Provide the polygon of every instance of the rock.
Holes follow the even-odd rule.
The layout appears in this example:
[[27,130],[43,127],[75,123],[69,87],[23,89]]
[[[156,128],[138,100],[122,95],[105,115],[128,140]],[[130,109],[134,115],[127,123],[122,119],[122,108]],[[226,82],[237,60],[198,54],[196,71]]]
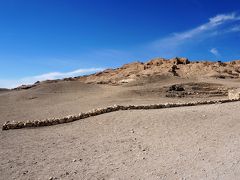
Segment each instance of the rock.
[[181,58],[177,57],[170,60],[171,61],[175,64],[177,65],[180,64],[184,64],[185,65],[190,63],[190,61],[186,58]]
[[240,88],[236,88],[238,89],[232,89],[228,91],[228,98],[231,100],[239,100],[240,98]]
[[170,86],[168,90],[171,91],[184,91],[185,90],[182,85],[178,84],[177,84]]
[[133,82],[137,79],[129,78],[127,79],[123,79],[117,82],[123,84],[124,83],[128,83]]

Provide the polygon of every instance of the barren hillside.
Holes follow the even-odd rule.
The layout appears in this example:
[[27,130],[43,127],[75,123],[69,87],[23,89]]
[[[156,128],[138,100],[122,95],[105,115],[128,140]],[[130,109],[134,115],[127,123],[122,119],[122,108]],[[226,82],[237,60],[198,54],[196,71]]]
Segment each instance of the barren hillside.
[[123,65],[122,67],[114,69],[107,69],[101,72],[89,75],[83,76],[74,77],[70,77],[62,79],[52,80],[48,80],[40,82],[39,81],[34,84],[30,85],[23,85],[14,89],[27,89],[31,88],[40,84],[51,83],[55,83],[61,81],[80,81],[86,83],[108,84],[115,85],[130,83],[138,83],[143,80],[149,79],[150,80],[159,79],[159,77],[164,78],[178,77],[186,79],[190,78],[194,78],[198,79],[202,78],[225,79],[240,79],[240,60],[236,60],[228,62],[224,62],[198,61],[190,61],[186,58],[179,58],[177,57],[172,59],[156,58],[146,62],[135,62]]
[[167,76],[176,76],[184,78],[194,78],[192,77],[198,78],[202,77],[225,78],[240,78],[240,60],[237,60],[229,62],[221,62],[197,61],[191,62],[186,58],[174,58],[169,60],[162,58],[156,58],[144,63],[140,62],[136,62],[124,65],[122,67],[115,69],[108,69],[102,72],[94,74],[89,76],[81,77],[79,79],[86,82],[106,83],[115,84],[132,82],[145,77],[150,77],[162,75]]

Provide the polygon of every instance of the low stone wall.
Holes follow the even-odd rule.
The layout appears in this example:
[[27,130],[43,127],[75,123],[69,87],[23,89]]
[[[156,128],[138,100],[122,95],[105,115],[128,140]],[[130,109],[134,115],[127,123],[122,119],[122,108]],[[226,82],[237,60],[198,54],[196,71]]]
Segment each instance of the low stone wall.
[[240,88],[236,89],[233,89],[228,91],[228,95],[229,99],[231,99],[240,100]]
[[89,117],[112,112],[116,111],[125,110],[138,110],[157,109],[170,108],[175,107],[192,106],[208,104],[226,103],[228,102],[239,101],[235,99],[227,99],[225,100],[219,100],[203,101],[199,101],[184,103],[170,103],[160,104],[140,105],[115,105],[103,108],[100,108],[92,110],[88,112],[77,114],[79,115],[72,115],[60,118],[53,118],[49,119],[32,121],[22,122],[7,122],[3,124],[2,129],[3,130],[17,129],[24,128],[36,127],[47,126],[55,125],[59,124],[72,122],[77,120],[84,119]]

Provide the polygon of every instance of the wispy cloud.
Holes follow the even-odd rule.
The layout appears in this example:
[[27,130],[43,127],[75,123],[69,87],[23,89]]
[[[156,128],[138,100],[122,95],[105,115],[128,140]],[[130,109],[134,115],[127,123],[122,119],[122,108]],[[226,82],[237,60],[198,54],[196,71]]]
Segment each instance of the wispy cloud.
[[101,71],[105,68],[90,68],[86,69],[78,69],[73,71],[67,72],[52,72],[39,75],[36,76],[26,77],[19,79],[0,79],[0,87],[5,88],[13,88],[21,85],[32,84],[37,81],[51,80],[55,79],[59,79],[68,77],[72,77],[77,76],[84,75],[100,71]]
[[212,48],[210,51],[212,54],[218,57],[220,56],[220,54],[219,52],[216,48]]
[[102,68],[91,68],[87,69],[78,69],[73,71],[67,72],[52,72],[36,76],[31,77],[29,78],[25,78],[26,80],[31,79],[35,79],[40,81],[43,80],[60,79],[60,78],[71,77],[80,75],[88,73],[90,73],[103,70]]
[[240,30],[240,25],[237,25],[233,27],[230,29],[230,32],[239,32]]
[[220,26],[221,25],[230,21],[235,21],[240,20],[240,16],[239,18],[235,13],[230,13],[232,14],[224,14],[218,15],[209,19],[209,22],[208,22],[197,27],[188,31],[180,33],[177,33],[173,36],[177,39],[180,40],[184,40],[188,39],[193,38],[201,34],[210,30],[212,30]]
[[[229,14],[224,14],[216,15],[215,17],[209,18],[208,22],[191,29],[184,31],[185,32],[174,33],[171,35],[157,40],[151,43],[150,44],[148,48],[151,49],[158,51],[164,55],[168,56],[172,56],[174,54],[178,53],[181,48],[181,46],[187,43],[192,42],[197,42],[194,40],[199,40],[201,41],[210,37],[214,37],[221,34],[227,31],[224,31],[222,27],[227,24],[235,22],[240,20],[240,16],[235,13],[231,13]],[[238,31],[240,27],[235,27],[231,30],[233,31]]]

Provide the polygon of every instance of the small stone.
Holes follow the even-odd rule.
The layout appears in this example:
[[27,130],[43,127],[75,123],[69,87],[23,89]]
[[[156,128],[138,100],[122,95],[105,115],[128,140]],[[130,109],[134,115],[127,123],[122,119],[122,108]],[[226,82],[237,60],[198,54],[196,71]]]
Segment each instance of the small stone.
[[74,159],[73,162],[76,162],[76,159]]

